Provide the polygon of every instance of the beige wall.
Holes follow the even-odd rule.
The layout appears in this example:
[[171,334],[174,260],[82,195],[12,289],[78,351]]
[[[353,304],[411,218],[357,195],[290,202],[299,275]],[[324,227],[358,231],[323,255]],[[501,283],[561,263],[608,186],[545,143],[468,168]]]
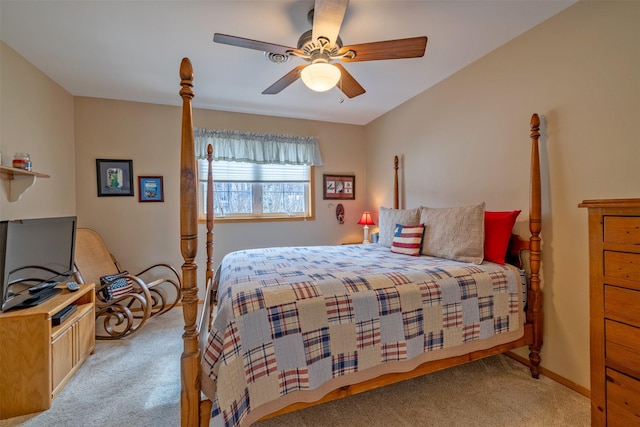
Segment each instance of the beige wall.
[[[137,271],[154,262],[168,262],[179,268],[182,263],[179,244],[179,170],[181,109],[176,107],[100,99],[76,97],[75,104],[76,159],[78,213],[80,225],[96,229],[103,237],[107,245],[118,257],[128,270]],[[360,155],[364,151],[363,126],[357,126],[203,110],[194,110],[194,123],[196,127],[318,136],[324,166],[315,168],[315,220],[241,224],[237,223],[217,223],[214,228],[215,264],[228,252],[239,249],[270,246],[330,244],[362,240],[362,228],[356,224],[365,204],[365,159]],[[95,159],[133,159],[135,197],[97,197]],[[323,201],[321,189],[323,173],[356,174],[356,200],[342,202],[346,211],[345,224],[340,225],[335,218],[335,201]],[[165,188],[165,203],[138,203],[137,175],[162,175]],[[205,266],[204,234],[206,230],[202,225],[198,264]]]
[[15,188],[17,184],[6,180],[0,180],[0,219],[11,219],[74,215],[76,207],[75,190],[75,160],[73,121],[73,97],[53,81],[37,69],[0,40],[0,151],[2,155],[2,165],[11,166],[13,157],[16,152],[28,152],[31,156],[34,170],[51,176],[48,178],[37,178],[35,183],[15,202],[10,201],[10,186]]
[[[577,207],[584,198],[640,197],[640,132],[637,123],[640,103],[640,2],[580,2],[366,126],[367,170],[390,171],[393,154],[401,155],[405,206],[455,206],[485,200],[489,210],[523,209],[516,228],[524,233],[527,227],[530,141],[529,124],[531,113],[538,112],[542,118],[540,143],[543,186],[543,272],[545,331],[541,365],[589,389],[589,321],[587,212]],[[391,205],[391,198],[386,176],[368,173],[368,206]]]

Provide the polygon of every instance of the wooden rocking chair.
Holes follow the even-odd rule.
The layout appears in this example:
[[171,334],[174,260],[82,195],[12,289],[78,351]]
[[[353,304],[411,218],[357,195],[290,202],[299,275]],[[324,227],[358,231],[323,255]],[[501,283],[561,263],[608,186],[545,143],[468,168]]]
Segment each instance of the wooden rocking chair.
[[[75,280],[80,283],[96,283],[96,319],[101,321],[96,329],[96,339],[118,339],[129,335],[141,328],[148,319],[165,313],[177,304],[181,296],[181,279],[176,269],[167,264],[156,264],[135,275],[123,270],[118,262],[108,250],[100,236],[96,231],[86,228],[78,228],[76,232],[75,259]],[[173,294],[169,303],[162,284],[173,287]],[[151,281],[145,282],[142,277],[151,276]],[[158,274],[168,275],[169,277],[156,278]]]

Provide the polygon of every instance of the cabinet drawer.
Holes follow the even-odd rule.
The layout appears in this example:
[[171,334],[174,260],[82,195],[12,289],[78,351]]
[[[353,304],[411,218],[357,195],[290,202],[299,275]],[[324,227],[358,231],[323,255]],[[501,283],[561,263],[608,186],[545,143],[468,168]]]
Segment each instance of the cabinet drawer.
[[635,371],[640,373],[640,328],[636,328],[628,325],[610,320],[605,320],[605,352],[607,360],[622,365]]
[[604,241],[614,243],[631,244],[636,245],[640,244],[640,217],[629,217],[607,216],[604,219]]
[[606,376],[607,402],[607,424],[609,427],[622,426],[630,426],[637,425],[640,418],[640,381],[611,369],[606,369]]
[[611,251],[604,251],[604,273],[606,277],[616,278],[634,281],[640,281],[640,254]]
[[640,291],[631,290],[614,286],[607,285],[605,288],[605,316],[609,318],[633,325],[640,328]]

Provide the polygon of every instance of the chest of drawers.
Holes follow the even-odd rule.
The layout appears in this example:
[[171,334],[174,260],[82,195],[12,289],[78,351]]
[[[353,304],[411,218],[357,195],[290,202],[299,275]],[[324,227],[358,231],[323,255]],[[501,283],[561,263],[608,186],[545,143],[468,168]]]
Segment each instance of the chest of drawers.
[[590,334],[591,398],[592,426],[621,426],[640,425],[640,199],[610,199],[606,200],[586,200],[579,206],[588,208],[590,273]]

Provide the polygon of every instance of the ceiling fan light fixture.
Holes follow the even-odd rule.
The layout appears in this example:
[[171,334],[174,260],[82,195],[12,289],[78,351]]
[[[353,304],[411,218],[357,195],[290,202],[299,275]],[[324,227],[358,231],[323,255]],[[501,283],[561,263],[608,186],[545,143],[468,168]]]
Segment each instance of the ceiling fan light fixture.
[[331,64],[323,62],[316,62],[305,67],[301,72],[301,79],[308,88],[317,92],[324,92],[334,87],[338,82],[340,80],[341,74],[340,70]]

